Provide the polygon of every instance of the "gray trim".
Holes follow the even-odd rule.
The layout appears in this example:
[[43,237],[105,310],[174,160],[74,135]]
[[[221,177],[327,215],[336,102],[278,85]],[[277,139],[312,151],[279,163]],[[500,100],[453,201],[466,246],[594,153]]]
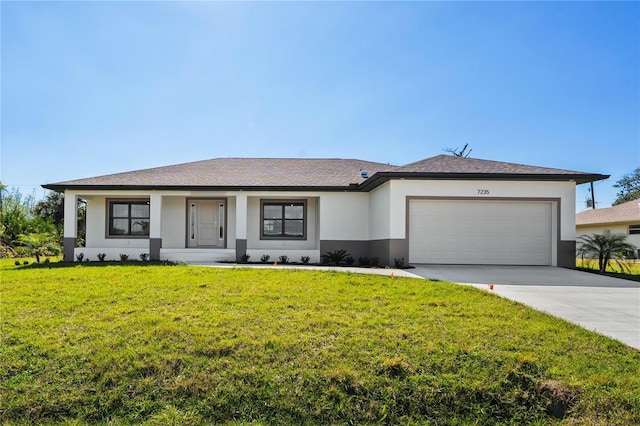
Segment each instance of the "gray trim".
[[275,191],[290,192],[294,191],[307,192],[341,192],[348,191],[359,192],[359,185],[339,186],[251,186],[247,185],[241,186],[217,186],[163,185],[68,185],[46,184],[41,186],[46,189],[52,190],[58,192],[62,192],[66,190],[141,190],[166,190],[189,191]]
[[63,262],[75,262],[75,249],[77,242],[77,237],[63,237]]
[[[575,240],[573,243],[573,248],[571,249],[567,246],[562,246],[561,233],[561,211],[562,205],[561,198],[557,197],[489,197],[482,196],[474,197],[458,197],[436,196],[407,196],[405,208],[405,234],[407,242],[407,261],[408,259],[408,251],[410,234],[409,229],[409,225],[410,201],[414,200],[451,201],[505,201],[538,202],[544,202],[557,203],[556,221],[557,225],[556,232],[556,265],[560,266],[567,263],[567,252],[572,250],[573,254],[572,266],[575,267]],[[554,259],[550,259],[552,264]]]
[[[260,240],[280,240],[307,241],[307,226],[308,222],[307,209],[307,199],[305,198],[279,199],[262,198],[259,200],[260,204],[260,221],[259,226]],[[264,203],[271,203],[277,205],[290,203],[303,204],[303,237],[273,236],[264,236]],[[284,219],[283,221],[283,232],[284,230]]]
[[377,172],[366,180],[358,184],[330,186],[326,185],[316,186],[275,186],[255,185],[206,186],[184,185],[123,185],[49,184],[40,185],[46,189],[61,192],[66,189],[75,190],[170,190],[193,191],[288,191],[323,192],[341,191],[368,192],[390,180],[397,179],[432,180],[483,180],[506,181],[574,181],[579,184],[608,179],[609,175],[589,173],[581,174],[566,173],[548,174],[524,173],[450,173],[438,172],[434,173],[426,172]]
[[245,239],[236,239],[236,262],[240,262],[243,255],[246,255],[247,249],[247,240]]
[[576,241],[560,240],[558,241],[557,256],[557,266],[566,268],[575,269],[576,267]]
[[150,235],[110,235],[109,232],[110,227],[111,215],[110,203],[115,202],[125,202],[129,203],[134,202],[146,202],[148,205],[150,202],[150,198],[142,198],[138,196],[129,198],[126,196],[122,197],[112,198],[105,197],[105,239],[134,239],[139,240],[144,239],[148,239]]
[[[228,197],[185,197],[185,241],[184,239],[185,248],[227,248],[227,236],[228,228],[227,224],[228,218]],[[194,201],[213,201],[222,202],[224,205],[224,223],[223,228],[224,236],[222,246],[190,246],[189,243],[190,239],[189,238],[190,233],[189,227],[191,218],[190,215],[191,202]]]
[[149,240],[149,244],[150,260],[155,261],[160,260],[160,250],[162,247],[162,238],[150,238]]
[[370,191],[390,180],[396,179],[417,180],[456,180],[511,181],[574,181],[579,184],[602,180],[609,178],[609,175],[592,174],[547,174],[503,173],[440,173],[418,172],[378,172],[370,178],[362,183],[358,187],[358,191]]

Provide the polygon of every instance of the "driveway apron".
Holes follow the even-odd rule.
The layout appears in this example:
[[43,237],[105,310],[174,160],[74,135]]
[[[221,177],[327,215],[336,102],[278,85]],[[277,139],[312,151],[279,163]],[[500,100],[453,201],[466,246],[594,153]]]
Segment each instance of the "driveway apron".
[[[498,266],[476,265],[427,265],[423,264],[410,271],[420,277],[470,285],[493,292],[500,296],[516,301],[579,325],[586,329],[614,338],[640,351],[640,283],[632,281],[609,277],[568,269],[544,266]],[[488,289],[493,283],[493,290]]]

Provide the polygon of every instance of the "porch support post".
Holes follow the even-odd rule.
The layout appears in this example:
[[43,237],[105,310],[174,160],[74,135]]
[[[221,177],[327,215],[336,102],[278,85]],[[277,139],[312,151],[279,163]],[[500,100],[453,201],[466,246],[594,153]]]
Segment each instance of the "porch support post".
[[162,217],[161,213],[162,209],[162,194],[152,193],[150,197],[150,221],[149,248],[150,260],[160,260],[160,250],[162,246],[162,228],[161,223]]
[[73,262],[75,259],[75,253],[74,253],[77,242],[77,208],[78,198],[75,193],[67,190],[65,191],[64,204],[64,215],[63,238],[63,261],[68,262]]
[[236,260],[237,262],[241,261],[242,256],[246,254],[247,246],[247,195],[241,194],[236,196]]

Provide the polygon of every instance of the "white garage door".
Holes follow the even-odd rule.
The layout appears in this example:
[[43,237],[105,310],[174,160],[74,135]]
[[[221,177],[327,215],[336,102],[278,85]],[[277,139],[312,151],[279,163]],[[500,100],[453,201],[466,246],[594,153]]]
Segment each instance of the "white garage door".
[[552,210],[550,202],[525,202],[430,200],[411,200],[409,206],[409,261],[413,263],[472,264],[530,265],[551,265]]

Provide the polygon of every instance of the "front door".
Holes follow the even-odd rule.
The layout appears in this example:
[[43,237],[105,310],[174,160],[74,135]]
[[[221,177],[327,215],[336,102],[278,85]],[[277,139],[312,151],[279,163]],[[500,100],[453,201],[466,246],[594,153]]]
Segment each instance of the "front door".
[[225,204],[223,200],[192,200],[189,202],[188,247],[224,247],[224,225]]

